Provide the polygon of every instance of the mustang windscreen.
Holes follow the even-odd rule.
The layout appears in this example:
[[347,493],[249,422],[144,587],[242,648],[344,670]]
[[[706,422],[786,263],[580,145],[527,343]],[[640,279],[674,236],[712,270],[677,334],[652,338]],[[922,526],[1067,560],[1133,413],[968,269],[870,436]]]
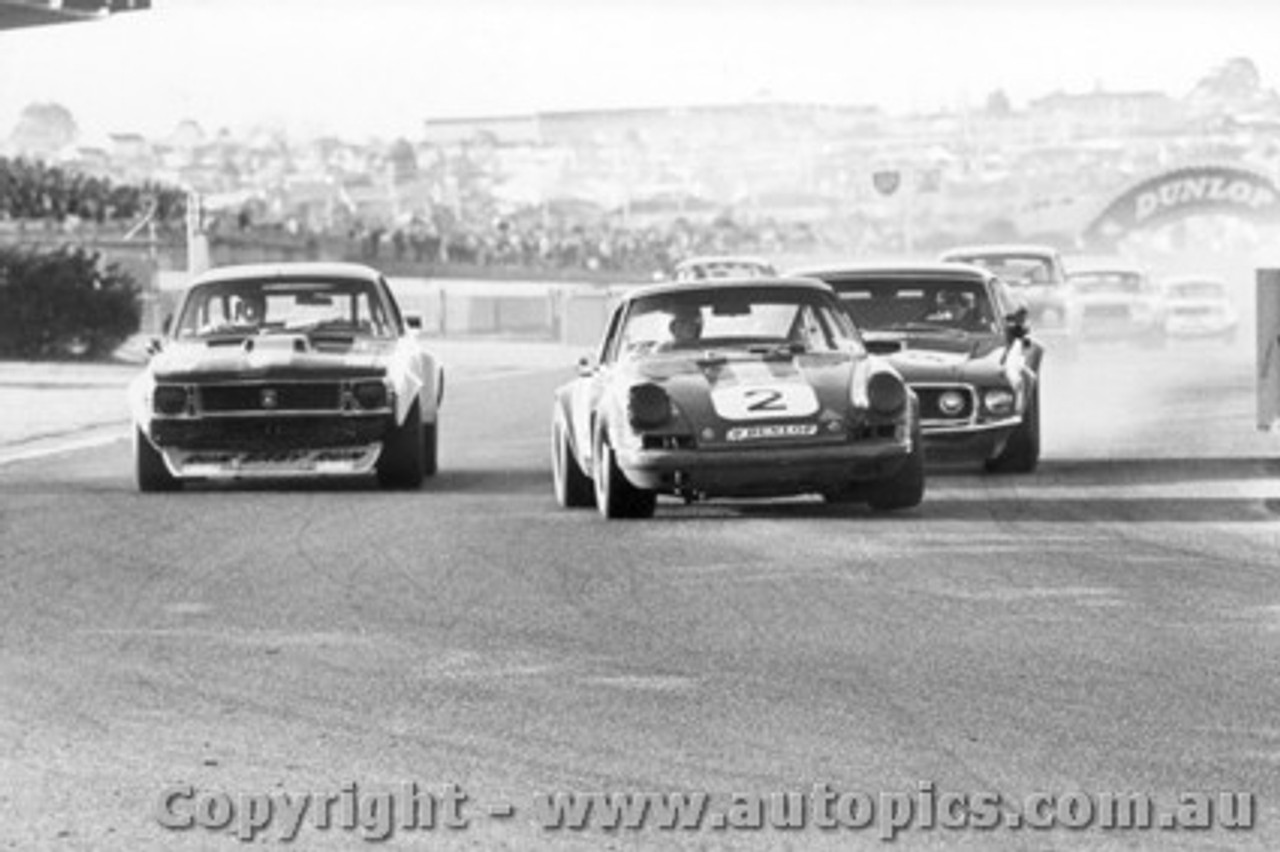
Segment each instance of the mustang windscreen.
[[176,331],[178,338],[279,333],[310,333],[323,332],[391,338],[393,330],[386,308],[372,284],[362,281],[269,281],[211,282],[193,289],[185,303]]
[[995,316],[986,291],[982,285],[964,282],[888,282],[884,283],[869,283],[839,284],[838,291],[843,305],[858,327],[865,330],[909,330],[917,327],[971,331],[988,331],[994,326]]

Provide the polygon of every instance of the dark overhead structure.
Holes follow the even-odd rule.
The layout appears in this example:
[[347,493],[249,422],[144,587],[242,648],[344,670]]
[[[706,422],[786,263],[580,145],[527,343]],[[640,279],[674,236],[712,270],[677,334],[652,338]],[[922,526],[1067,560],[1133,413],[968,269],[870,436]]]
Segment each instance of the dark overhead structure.
[[102,19],[114,13],[150,9],[151,0],[0,0],[0,30]]

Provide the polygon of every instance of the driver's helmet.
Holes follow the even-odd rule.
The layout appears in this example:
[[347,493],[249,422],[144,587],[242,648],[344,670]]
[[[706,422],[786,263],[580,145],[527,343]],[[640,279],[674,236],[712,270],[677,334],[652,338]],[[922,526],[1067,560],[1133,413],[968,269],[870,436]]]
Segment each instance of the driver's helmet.
[[235,315],[236,322],[240,324],[259,324],[264,320],[266,309],[266,301],[262,294],[255,291],[238,293],[236,298]]
[[684,304],[677,304],[671,309],[672,317],[668,326],[672,338],[676,341],[685,341],[696,340],[701,336],[702,328],[702,316],[701,311],[696,305]]

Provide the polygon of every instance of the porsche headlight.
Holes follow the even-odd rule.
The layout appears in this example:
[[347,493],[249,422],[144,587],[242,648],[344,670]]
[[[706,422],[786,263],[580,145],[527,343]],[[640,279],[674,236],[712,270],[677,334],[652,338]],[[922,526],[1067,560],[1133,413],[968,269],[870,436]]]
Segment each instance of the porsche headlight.
[[870,409],[877,414],[885,416],[893,416],[901,412],[907,401],[906,386],[896,375],[886,372],[877,372],[870,377],[867,387],[867,396]]
[[153,409],[156,413],[169,416],[181,415],[188,409],[189,395],[187,387],[179,385],[159,385],[154,388],[152,396],[153,402]]
[[670,398],[664,389],[656,384],[648,383],[630,387],[628,399],[628,418],[632,426],[638,429],[656,428],[666,424],[672,417],[672,406]]
[[1016,396],[1010,389],[992,389],[984,392],[982,398],[984,408],[988,413],[998,416],[1007,416],[1014,411]]

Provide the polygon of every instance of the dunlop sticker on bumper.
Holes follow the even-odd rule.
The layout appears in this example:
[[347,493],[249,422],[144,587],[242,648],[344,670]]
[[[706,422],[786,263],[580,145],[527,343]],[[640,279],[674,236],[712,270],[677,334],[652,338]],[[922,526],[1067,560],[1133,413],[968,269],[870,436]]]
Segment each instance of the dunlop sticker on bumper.
[[819,427],[815,424],[790,424],[786,425],[751,426],[730,428],[726,434],[726,439],[731,442],[754,440],[800,437],[809,437],[817,434]]

